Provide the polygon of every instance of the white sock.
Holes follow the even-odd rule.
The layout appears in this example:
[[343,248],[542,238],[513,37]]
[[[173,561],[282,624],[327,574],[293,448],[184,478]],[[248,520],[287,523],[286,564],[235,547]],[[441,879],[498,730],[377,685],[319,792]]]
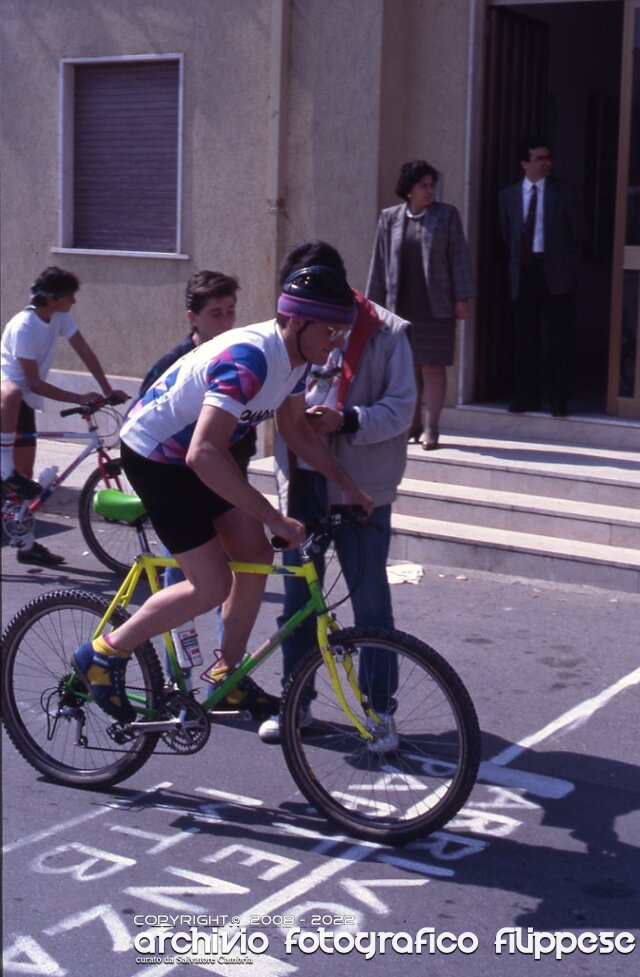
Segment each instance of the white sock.
[[23,538],[18,545],[18,547],[25,552],[29,551],[33,548],[35,541],[34,537],[33,532],[28,532]]
[[0,454],[1,476],[3,480],[9,477],[14,468],[13,459],[13,452],[15,441],[15,432],[2,432],[0,436]]

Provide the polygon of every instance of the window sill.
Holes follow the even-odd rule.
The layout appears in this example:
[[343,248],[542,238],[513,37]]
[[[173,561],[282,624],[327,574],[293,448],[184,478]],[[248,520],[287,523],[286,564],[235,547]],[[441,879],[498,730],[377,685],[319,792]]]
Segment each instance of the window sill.
[[51,247],[51,253],[86,255],[140,258],[172,259],[182,261],[189,260],[189,255],[181,253],[167,252],[154,252],[138,251],[77,248]]

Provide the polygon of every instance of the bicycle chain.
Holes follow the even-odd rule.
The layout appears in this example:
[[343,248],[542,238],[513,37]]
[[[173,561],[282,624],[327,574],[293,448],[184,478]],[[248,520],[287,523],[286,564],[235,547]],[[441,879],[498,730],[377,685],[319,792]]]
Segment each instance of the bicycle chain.
[[[170,706],[179,711],[183,708],[195,715],[199,723],[197,727],[175,729],[158,734],[159,740],[163,740],[170,747],[166,750],[155,748],[154,755],[162,756],[179,755],[189,755],[200,751],[206,744],[209,738],[211,724],[207,714],[195,699],[178,691],[165,689],[161,707],[173,716]],[[143,729],[129,734],[120,726],[114,723],[106,729],[110,737],[121,737],[121,742],[131,745],[140,735],[154,735],[145,733]],[[87,751],[124,754],[130,752],[124,744],[122,749],[118,749],[117,739],[113,739],[114,747],[103,747],[88,744],[82,747]],[[152,689],[136,686],[127,686],[130,691],[138,693],[154,693]]]

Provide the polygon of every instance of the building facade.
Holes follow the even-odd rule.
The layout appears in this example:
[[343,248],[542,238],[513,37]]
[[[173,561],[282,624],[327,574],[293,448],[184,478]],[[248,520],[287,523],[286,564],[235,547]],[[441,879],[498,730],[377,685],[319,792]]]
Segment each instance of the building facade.
[[[2,323],[24,304],[33,276],[51,262],[73,270],[82,281],[76,318],[111,374],[136,377],[184,332],[184,286],[192,271],[209,266],[240,278],[239,323],[264,319],[273,314],[278,262],[291,243],[304,238],[323,237],[341,250],[353,285],[363,288],[379,210],[392,204],[398,169],[407,159],[426,158],[440,171],[439,195],[459,208],[474,257],[480,295],[467,322],[461,326],[449,395],[450,404],[499,403],[508,396],[511,338],[505,260],[496,236],[496,200],[499,187],[517,177],[514,142],[530,128],[548,131],[559,175],[575,180],[585,203],[588,230],[581,290],[581,394],[584,410],[640,418],[640,354],[637,340],[640,268],[639,52],[640,0],[584,0],[556,3],[491,3],[486,0],[107,0],[2,0]],[[76,367],[73,356],[61,350],[58,368]]]

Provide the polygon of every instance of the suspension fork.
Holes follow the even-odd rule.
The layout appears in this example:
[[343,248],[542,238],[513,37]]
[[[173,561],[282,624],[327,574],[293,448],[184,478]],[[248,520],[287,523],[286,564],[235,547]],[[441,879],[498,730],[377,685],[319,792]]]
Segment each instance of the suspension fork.
[[[357,729],[362,737],[369,741],[374,741],[374,736],[354,713],[346,699],[342,686],[340,675],[336,662],[336,658],[329,645],[329,633],[339,633],[340,628],[336,620],[327,613],[326,608],[324,613],[318,615],[317,626],[317,638],[322,658],[329,675],[330,682],[337,700],[348,719]],[[349,685],[357,701],[363,707],[363,699],[350,655],[340,655],[342,665]]]

